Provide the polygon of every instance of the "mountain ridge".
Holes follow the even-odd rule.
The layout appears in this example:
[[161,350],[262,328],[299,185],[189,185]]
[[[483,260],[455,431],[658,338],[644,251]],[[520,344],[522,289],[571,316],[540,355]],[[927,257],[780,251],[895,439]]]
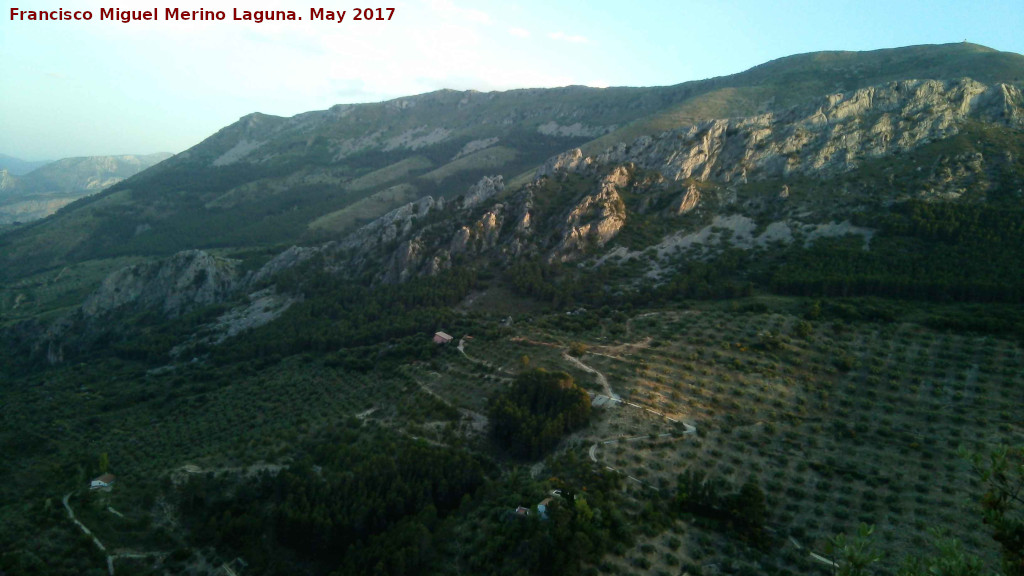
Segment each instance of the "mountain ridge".
[[[853,195],[847,183],[840,194],[827,190],[828,182],[894,156],[909,157],[919,150],[971,133],[976,123],[1019,132],[1024,126],[1024,96],[1017,87],[1001,84],[989,86],[967,79],[946,82],[906,80],[823,97],[796,109],[744,118],[716,119],[619,144],[590,157],[577,148],[549,158],[526,187],[507,190],[501,176],[485,177],[453,200],[428,195],[398,207],[334,242],[285,250],[254,271],[242,274],[233,263],[192,249],[156,264],[135,265],[111,274],[80,309],[86,318],[101,317],[129,304],[174,302],[166,307],[176,316],[192,307],[229,300],[236,291],[263,290],[283,274],[317,259],[322,272],[362,277],[393,284],[481,261],[508,267],[523,258],[538,258],[547,263],[581,262],[589,267],[642,261],[648,278],[665,279],[680,266],[674,261],[680,248],[699,251],[690,258],[706,261],[730,246],[748,251],[773,243],[786,245],[844,236],[862,236],[866,249],[878,228],[852,225],[848,220],[859,211],[917,199],[1018,205],[1024,198],[1024,167],[1018,149],[990,159],[977,152],[964,152],[918,174],[915,186],[902,190],[877,190],[861,184]],[[638,247],[618,237],[641,222],[656,222],[665,233]],[[801,179],[826,185],[811,196]],[[726,239],[715,229],[731,231]],[[561,198],[554,205],[546,196]]]
[[[603,89],[575,87],[485,93],[440,91],[373,104],[342,105],[285,118],[253,112],[190,149],[99,194],[66,207],[57,217],[0,236],[0,246],[6,247],[6,278],[94,258],[132,254],[169,255],[184,249],[237,247],[254,243],[282,247],[344,237],[357,226],[400,206],[410,197],[453,198],[484,176],[502,174],[509,189],[523,187],[546,160],[568,149],[579,148],[588,155],[636,137],[706,119],[781,112],[806,93],[822,98],[821,86],[863,87],[878,77],[900,76],[917,65],[937,76],[957,74],[969,68],[980,78],[999,78],[1011,85],[1024,77],[1024,56],[1004,53],[967,43],[889,49],[863,53],[819,52],[782,58],[734,75],[664,87]],[[311,226],[325,214],[339,212],[365,199],[357,215],[335,218],[349,228]],[[75,231],[56,243],[42,240],[56,226]],[[375,186],[355,188],[352,184],[375,170]],[[387,191],[396,185],[406,186],[400,194]],[[423,159],[414,165],[405,162],[415,155]]]
[[0,183],[0,225],[12,223],[16,221],[27,222],[48,216],[61,207],[82,197],[97,193],[145,169],[171,157],[171,153],[156,153],[145,155],[91,156],[66,158],[45,164],[23,175],[10,177],[5,170]]
[[0,170],[7,171],[10,175],[19,176],[26,174],[48,163],[48,160],[38,161],[28,161],[9,155],[0,153]]

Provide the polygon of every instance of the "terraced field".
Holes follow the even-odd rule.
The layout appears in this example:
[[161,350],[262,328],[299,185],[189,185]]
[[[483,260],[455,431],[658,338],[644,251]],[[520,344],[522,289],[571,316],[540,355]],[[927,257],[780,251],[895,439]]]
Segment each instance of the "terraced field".
[[[917,310],[908,307],[896,322],[848,322],[832,318],[806,319],[808,302],[779,298],[722,304],[707,303],[636,313],[608,310],[521,314],[512,319],[468,313],[460,324],[475,333],[452,331],[455,341],[419,359],[364,373],[347,371],[311,354],[208,368],[202,359],[143,370],[127,363],[67,366],[50,378],[11,390],[5,399],[9,429],[36,431],[16,437],[42,456],[20,462],[39,477],[70,490],[87,482],[82,473],[99,453],[107,454],[120,484],[99,506],[81,506],[86,523],[111,548],[164,553],[162,530],[175,531],[175,512],[153,498],[161,482],[189,466],[208,470],[288,465],[293,442],[352,418],[375,422],[396,434],[439,445],[459,446],[501,458],[486,434],[488,402],[526,367],[566,371],[594,396],[591,425],[565,438],[554,455],[621,474],[637,539],[633,544],[618,543],[589,568],[599,574],[830,573],[825,543],[836,534],[852,532],[861,522],[876,525],[876,541],[886,555],[881,573],[893,573],[907,554],[925,552],[935,526],[960,539],[968,550],[994,563],[998,552],[977,510],[980,486],[958,452],[1024,442],[1019,408],[1024,402],[1024,352],[1016,342],[996,337],[939,332],[913,322]],[[680,474],[699,472],[727,492],[752,480],[767,496],[768,548],[752,549],[718,523],[674,508]],[[542,481],[553,475],[551,459],[534,462],[505,462]],[[77,538],[73,524],[56,521],[54,539]],[[33,488],[13,484],[3,490],[9,497]],[[36,503],[63,493],[35,496]],[[109,504],[124,516],[103,512]]]
[[[877,540],[892,571],[906,554],[920,552],[932,539],[927,531],[939,526],[991,561],[997,554],[977,511],[978,484],[957,449],[985,450],[1000,444],[1021,442],[1024,435],[1017,412],[1024,399],[1024,354],[1015,342],[992,337],[942,333],[908,322],[882,324],[807,321],[784,300],[778,312],[741,312],[714,305],[649,313],[617,322],[606,317],[586,329],[554,330],[551,316],[519,324],[500,340],[465,347],[477,361],[461,365],[451,364],[430,383],[438,394],[482,411],[486,393],[502,383],[525,355],[532,365],[571,371],[578,381],[600,394],[596,375],[582,371],[561,356],[573,341],[585,345],[584,364],[601,372],[625,403],[606,402],[592,427],[566,441],[563,449],[596,456],[597,465],[612,467],[628,477],[639,515],[652,490],[670,494],[683,471],[701,471],[717,482],[737,487],[751,478],[768,494],[774,553],[766,556],[715,532],[697,518],[681,517],[669,530],[645,535],[634,549],[624,551],[600,570],[612,573],[678,573],[681,565],[755,574],[766,561],[795,573],[828,572],[829,566],[809,553],[825,554],[825,542],[835,534],[852,532],[860,522],[876,525]],[[653,411],[697,427],[694,437]]]

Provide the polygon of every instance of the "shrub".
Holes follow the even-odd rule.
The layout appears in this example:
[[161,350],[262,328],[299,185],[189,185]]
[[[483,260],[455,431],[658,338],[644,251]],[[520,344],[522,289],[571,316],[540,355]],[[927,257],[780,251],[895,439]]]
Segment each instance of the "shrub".
[[579,342],[571,342],[568,353],[573,356],[578,358],[583,356],[587,352],[588,348],[586,344]]

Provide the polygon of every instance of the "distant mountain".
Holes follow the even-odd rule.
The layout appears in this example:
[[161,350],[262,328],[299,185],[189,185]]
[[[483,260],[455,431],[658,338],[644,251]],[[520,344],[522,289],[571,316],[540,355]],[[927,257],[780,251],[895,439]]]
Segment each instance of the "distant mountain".
[[5,171],[14,176],[18,176],[26,174],[48,163],[50,161],[27,161],[0,153],[0,171]]
[[123,180],[172,156],[167,152],[147,155],[104,156],[69,158],[46,164],[26,174],[19,176],[12,172],[0,169],[0,224],[9,224],[16,221],[27,222],[48,216],[60,208],[81,197],[96,193]]
[[806,106],[824,97],[909,79],[958,82],[967,77],[985,86],[1016,85],[1024,78],[1024,56],[964,43],[862,52],[823,52],[786,57],[734,75],[665,87],[600,89],[577,87],[486,93],[446,90],[374,104],[343,105],[286,118],[255,113],[242,118],[192,148],[103,192],[71,205],[53,219],[7,233],[1,240],[3,269],[10,277],[89,259],[131,255],[166,256],[188,248],[276,246],[344,239],[349,233],[396,208],[421,198],[455,199],[483,177],[501,175],[508,190],[520,189],[549,158],[574,147],[589,155],[651,135],[716,119],[773,114],[779,119],[795,107]]

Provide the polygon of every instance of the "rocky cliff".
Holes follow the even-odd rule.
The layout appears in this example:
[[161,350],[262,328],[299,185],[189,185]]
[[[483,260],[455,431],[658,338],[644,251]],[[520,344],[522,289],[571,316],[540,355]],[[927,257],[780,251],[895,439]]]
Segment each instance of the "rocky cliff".
[[[416,216],[438,209],[431,197],[403,207],[371,224],[341,243],[348,248],[361,247],[364,257],[352,261],[373,261],[364,254],[389,242],[399,244],[386,258],[381,280],[397,283],[417,274],[431,274],[450,266],[453,257],[487,256],[505,261],[529,252],[551,261],[566,262],[601,253],[628,223],[632,213],[643,214],[668,197],[668,204],[659,214],[678,217],[693,213],[707,201],[720,209],[736,201],[738,187],[757,181],[780,181],[772,197],[779,203],[791,198],[787,178],[808,177],[825,181],[838,175],[855,171],[865,162],[900,155],[954,137],[971,122],[1017,130],[1024,127],[1024,98],[1018,88],[1007,84],[985,85],[966,78],[954,81],[906,80],[828,96],[783,112],[729,119],[715,119],[618,144],[591,156],[576,148],[550,158],[537,171],[533,182],[485,208],[479,194],[468,193],[464,209],[445,212],[443,221],[419,228],[414,223]],[[709,230],[723,225],[735,227],[733,241],[748,248],[772,241],[792,242],[793,230],[805,230],[814,237],[855,233],[870,238],[870,232],[838,222],[828,213],[811,214],[805,201],[789,200],[786,213],[761,239],[749,235],[755,226],[749,216],[705,222],[706,230],[688,228],[681,222],[655,253],[664,254],[667,247],[718,240]],[[985,160],[978,152],[940,158],[925,177],[931,197],[957,197],[970,175],[985,171]],[[572,177],[583,189],[567,204],[548,207],[543,215],[536,210],[537,195],[548,193],[545,182],[563,182]],[[540,235],[533,224],[540,215],[546,224]],[[628,208],[623,192],[638,199]],[[473,190],[492,186],[485,178]]]
[[537,173],[538,178],[563,173],[591,174],[596,167],[631,163],[676,182],[688,179],[744,182],[751,178],[769,178],[800,174],[823,177],[856,169],[863,160],[897,154],[957,134],[964,121],[975,120],[1019,128],[1024,126],[1024,97],[1016,86],[1001,84],[987,86],[966,78],[957,81],[907,80],[826,96],[817,102],[782,112],[732,119],[716,119],[621,143],[593,156],[586,156],[577,148],[550,159]]
[[[931,89],[939,96],[958,91],[970,117],[1000,95],[949,85],[970,74],[987,88],[1024,78],[1024,56],[961,43],[863,52],[823,52],[783,58],[734,75],[661,87],[596,89],[581,87],[484,93],[446,90],[379,103],[343,105],[286,118],[250,113],[181,154],[64,211],[51,222],[10,231],[0,255],[0,279],[10,280],[60,265],[125,254],[156,256],[190,248],[251,244],[274,246],[340,239],[363,224],[423,195],[451,201],[484,175],[502,175],[509,188],[518,188],[546,159],[577,146],[591,160],[608,151],[607,161],[642,160],[645,145],[636,138],[647,136],[656,147],[665,131],[692,141],[689,149],[662,167],[668,177],[741,177],[752,168],[767,173],[840,170],[881,150],[895,150],[916,139],[942,136],[942,122],[915,133],[900,125],[917,112],[910,98],[892,95],[889,86],[905,87],[923,101]],[[877,132],[858,144],[849,140],[858,128],[846,120],[861,117]],[[828,138],[815,158],[804,158],[797,148],[810,144],[808,138]],[[76,231],[59,244],[48,241],[64,228]],[[946,123],[966,113],[951,102]],[[790,133],[781,132],[790,119],[804,121]],[[884,120],[865,113],[887,108],[889,116]],[[920,81],[907,83],[906,78],[931,78],[935,88]],[[750,142],[735,142],[731,130],[750,138]],[[733,157],[745,159],[754,166],[732,165]],[[827,93],[840,94],[831,101],[820,100]],[[197,219],[219,225],[194,226]],[[693,134],[675,134],[692,125]]]
[[214,256],[202,251],[194,250],[182,252],[160,262],[135,265],[124,268],[109,275],[95,292],[88,297],[81,307],[81,312],[88,318],[102,316],[129,305],[158,310],[171,319],[194,308],[220,302],[230,296],[239,285],[240,280],[235,261]]
[[[507,262],[529,253],[551,261],[567,262],[604,253],[635,214],[677,218],[696,213],[708,201],[719,209],[736,201],[736,188],[755,181],[780,180],[774,199],[788,203],[788,216],[772,224],[764,241],[750,235],[754,222],[744,214],[722,219],[710,209],[693,229],[681,221],[654,253],[663,254],[668,247],[715,240],[711,227],[733,227],[733,240],[748,248],[771,240],[792,241],[794,230],[810,230],[815,236],[852,233],[848,224],[837,225],[829,215],[809,216],[806,207],[791,199],[785,179],[800,176],[825,180],[857,169],[864,162],[905,153],[956,136],[970,121],[1018,130],[1024,127],[1024,98],[1018,88],[1005,84],[985,85],[967,78],[953,81],[905,80],[827,96],[785,111],[738,118],[709,120],[614,145],[592,156],[574,148],[545,161],[530,184],[509,192],[501,175],[484,176],[451,203],[429,195],[391,210],[337,242],[287,249],[242,283],[231,263],[200,252],[183,252],[160,266],[136,266],[113,274],[82,308],[86,314],[97,314],[130,303],[159,308],[173,317],[191,305],[220,301],[237,288],[270,282],[276,274],[319,255],[331,270],[360,274],[370,269],[381,282],[396,283],[482,257]],[[954,197],[964,179],[985,169],[986,159],[974,153],[940,158],[926,177],[944,197]],[[551,188],[579,190],[555,204],[543,196],[553,194]]]
[[[191,249],[160,261],[128,267],[109,275],[75,313],[52,325],[40,340],[50,361],[59,361],[68,335],[85,323],[84,334],[129,311],[151,310],[173,319],[197,307],[250,296],[208,328],[211,335],[192,342],[215,343],[273,319],[302,297],[274,287],[278,274],[310,263],[342,278],[372,278],[375,282],[398,283],[458,266],[482,266],[501,271],[524,258],[589,267],[640,259],[637,276],[657,279],[688,259],[709,257],[723,248],[763,249],[780,244],[814,242],[821,237],[855,235],[869,250],[875,230],[850,223],[850,216],[872,203],[885,204],[910,197],[985,202],[990,192],[1024,198],[1022,146],[996,147],[993,142],[1019,143],[1024,125],[1024,98],[1016,85],[961,79],[899,80],[816,97],[804,103],[757,114],[678,123],[668,129],[602,147],[571,148],[532,164],[531,172],[482,172],[484,163],[462,172],[451,167],[499,149],[504,137],[475,138],[461,145],[450,132],[419,125],[374,136],[372,145],[391,154],[404,150],[429,151],[435,159],[358,156],[358,141],[325,143],[331,156],[379,162],[353,174],[344,166],[319,165],[289,172],[273,181],[248,179],[238,187],[211,192],[211,199],[233,194],[242,200],[231,204],[199,203],[209,209],[244,213],[250,203],[262,213],[307,211],[318,219],[317,204],[296,206],[274,199],[283,194],[303,198],[310,186],[323,186],[335,196],[355,195],[385,209],[367,223],[365,205],[345,218],[362,225],[355,229],[332,229],[332,240],[287,248],[253,273],[240,274],[238,262]],[[173,178],[152,190],[143,184],[203,156],[224,179],[266,170],[261,164],[282,151],[264,142],[322,125],[318,115],[281,119],[254,115],[139,181],[120,195],[141,207],[148,195],[159,199],[139,226],[128,216],[117,230],[134,230],[133,239],[177,217],[160,194],[181,195]],[[608,132],[551,110],[528,116],[544,138]],[[449,107],[453,93],[382,104],[387,115]],[[338,107],[328,112],[333,119],[347,122],[359,107]],[[89,213],[130,213],[111,201]],[[454,106],[482,105],[484,95],[471,95]],[[401,182],[407,193],[381,195]],[[551,112],[564,120],[538,122]],[[0,238],[16,251],[25,246]]]

